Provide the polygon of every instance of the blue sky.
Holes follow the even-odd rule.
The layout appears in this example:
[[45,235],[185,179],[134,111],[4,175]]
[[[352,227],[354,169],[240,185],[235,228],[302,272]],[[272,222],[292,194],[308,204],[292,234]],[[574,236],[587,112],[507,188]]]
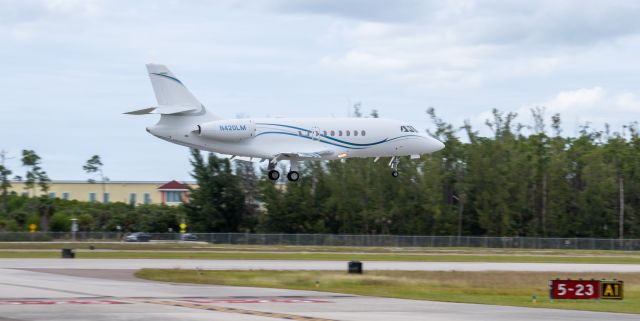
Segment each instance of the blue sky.
[[79,1],[71,0],[23,1],[1,0],[0,4],[0,111],[0,148],[9,154],[8,166],[17,174],[25,172],[18,164],[21,149],[33,149],[43,157],[43,167],[53,179],[88,179],[81,167],[91,155],[100,154],[105,164],[105,174],[113,180],[189,180],[188,150],[151,137],[143,128],[155,122],[157,116],[137,117],[122,115],[125,111],[156,105],[144,66],[148,62],[165,63],[207,107],[223,117],[254,116],[346,116],[352,104],[360,102],[365,113],[376,108],[382,117],[411,121],[423,130],[432,127],[424,111],[432,105],[443,119],[460,125],[467,119],[483,134],[490,134],[484,123],[492,108],[518,112],[520,122],[530,124],[530,107],[545,106],[547,118],[558,111],[562,115],[564,134],[574,135],[579,125],[588,122],[601,129],[607,122],[614,131],[639,118],[640,1],[359,1],[353,0],[299,1],[295,0],[221,1]]

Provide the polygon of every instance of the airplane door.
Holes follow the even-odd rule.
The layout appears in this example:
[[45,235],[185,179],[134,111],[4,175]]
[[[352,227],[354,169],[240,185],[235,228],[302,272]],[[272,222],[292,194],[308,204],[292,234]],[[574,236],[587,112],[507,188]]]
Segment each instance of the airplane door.
[[314,140],[318,140],[320,136],[320,131],[318,126],[313,126],[311,129],[311,133],[313,141]]

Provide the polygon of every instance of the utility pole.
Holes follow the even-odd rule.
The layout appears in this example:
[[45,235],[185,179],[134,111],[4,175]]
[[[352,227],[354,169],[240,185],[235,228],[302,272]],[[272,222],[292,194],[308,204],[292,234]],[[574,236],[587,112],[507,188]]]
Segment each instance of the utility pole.
[[619,200],[620,204],[619,209],[619,236],[620,240],[624,240],[624,209],[625,205],[624,200],[624,181],[622,176],[620,176],[619,179]]

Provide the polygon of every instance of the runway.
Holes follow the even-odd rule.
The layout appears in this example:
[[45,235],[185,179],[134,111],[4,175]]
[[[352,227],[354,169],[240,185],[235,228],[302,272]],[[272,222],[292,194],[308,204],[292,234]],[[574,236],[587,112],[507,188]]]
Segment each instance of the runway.
[[[306,260],[302,261],[284,260],[209,260],[175,259],[18,259],[0,258],[0,268],[34,268],[32,267],[59,269],[126,269],[159,268],[202,269],[215,270],[248,270],[252,269],[275,270],[342,270],[347,268],[347,263],[343,261],[316,261]],[[470,262],[413,262],[391,261],[364,261],[364,268],[368,270],[387,270],[456,271],[527,271],[544,272],[548,271],[561,272],[640,272],[640,264],[582,264],[560,263],[492,263]]]
[[[187,260],[125,260],[1,259],[0,264],[0,321],[79,320],[152,320],[156,321],[173,320],[305,320],[309,321],[358,320],[385,321],[431,320],[438,321],[470,320],[505,321],[520,320],[524,321],[543,320],[638,320],[638,315],[480,305],[368,297],[308,291],[239,287],[172,284],[135,279],[131,274],[133,270],[142,267],[193,267],[204,263]],[[217,268],[227,268],[245,263],[245,267],[268,262],[240,261],[226,262],[211,261],[204,267]],[[266,267],[275,268],[285,263],[296,268],[302,267],[313,268],[317,261],[272,261]],[[404,262],[383,262],[396,265],[380,265],[377,267],[415,267]],[[321,267],[346,267],[344,262],[326,262]]]

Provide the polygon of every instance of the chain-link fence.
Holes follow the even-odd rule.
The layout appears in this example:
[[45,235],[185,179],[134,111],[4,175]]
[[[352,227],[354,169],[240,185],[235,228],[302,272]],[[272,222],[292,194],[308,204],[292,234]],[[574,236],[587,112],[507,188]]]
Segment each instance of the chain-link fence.
[[[635,251],[640,249],[640,239],[567,238],[511,237],[440,236],[407,236],[385,235],[345,235],[323,234],[257,234],[235,233],[192,233],[185,235],[178,233],[149,233],[151,242],[201,241],[216,244],[269,245],[326,246],[399,247],[463,247],[496,248],[547,249],[619,250]],[[127,234],[114,232],[79,232],[75,233],[67,232],[37,232],[33,233],[23,232],[0,232],[0,242],[82,241],[99,242],[117,242],[124,241]]]

